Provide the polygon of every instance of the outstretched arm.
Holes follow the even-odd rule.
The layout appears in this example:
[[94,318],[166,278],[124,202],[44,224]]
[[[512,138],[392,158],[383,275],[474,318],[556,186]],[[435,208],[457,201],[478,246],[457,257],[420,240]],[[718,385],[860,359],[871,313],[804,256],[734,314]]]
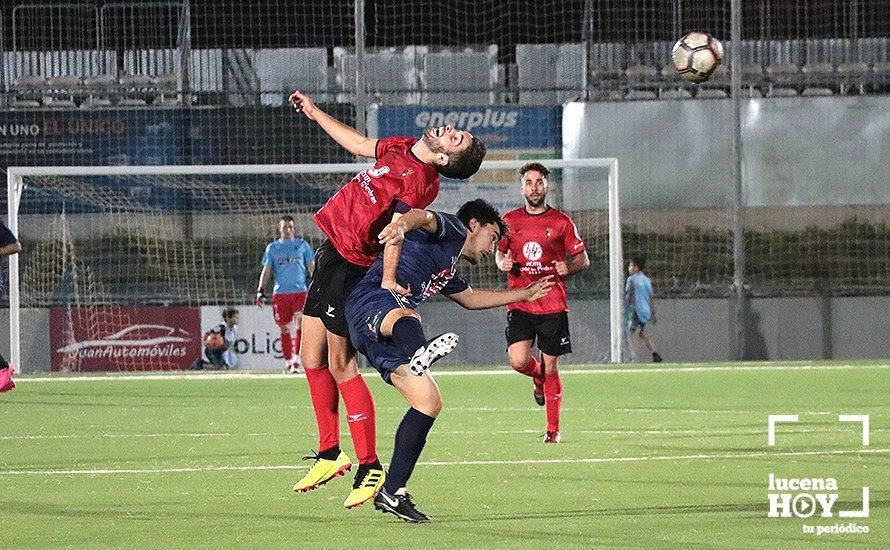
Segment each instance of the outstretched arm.
[[317,122],[326,133],[345,149],[355,155],[372,158],[376,156],[377,139],[369,138],[361,134],[351,127],[344,124],[326,113],[313,102],[309,96],[299,91],[295,91],[289,98],[291,104],[297,112],[301,112],[308,118]]
[[410,288],[401,287],[397,281],[397,270],[405,233],[415,229],[421,229],[431,233],[437,230],[436,216],[430,211],[419,209],[412,209],[404,214],[397,213],[393,214],[392,222],[385,227],[378,236],[380,243],[384,245],[383,260],[383,270],[381,288],[393,290],[403,296],[410,294]]
[[548,275],[521,289],[492,290],[488,289],[475,290],[471,288],[446,296],[466,309],[474,310],[493,308],[520,301],[534,301],[547,295],[553,285],[552,275]]
[[22,248],[21,244],[17,241],[13,243],[2,247],[0,247],[0,257],[6,257],[21,252]]

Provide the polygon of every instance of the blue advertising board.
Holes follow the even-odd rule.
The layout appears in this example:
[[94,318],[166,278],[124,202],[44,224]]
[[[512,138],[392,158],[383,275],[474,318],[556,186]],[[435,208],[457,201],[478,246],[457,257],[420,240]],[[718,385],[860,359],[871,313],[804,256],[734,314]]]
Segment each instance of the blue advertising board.
[[424,128],[451,125],[470,132],[484,140],[490,149],[561,149],[561,108],[557,106],[519,106],[505,105],[497,106],[485,105],[481,106],[439,107],[417,106],[382,106],[377,109],[376,117],[377,133],[379,137],[394,135],[420,136]]

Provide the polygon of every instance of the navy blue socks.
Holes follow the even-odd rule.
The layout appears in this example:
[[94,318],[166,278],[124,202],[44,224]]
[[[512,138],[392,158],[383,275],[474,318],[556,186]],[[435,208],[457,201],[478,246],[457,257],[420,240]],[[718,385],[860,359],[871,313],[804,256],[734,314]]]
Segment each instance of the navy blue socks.
[[426,345],[426,340],[421,322],[418,318],[411,316],[406,316],[397,320],[394,324],[392,330],[392,341],[401,352],[408,358],[412,357],[416,350]]
[[413,408],[409,408],[398,427],[395,437],[394,451],[385,482],[384,487],[388,493],[393,494],[398,490],[406,486],[426,442],[426,438],[436,418],[427,415]]

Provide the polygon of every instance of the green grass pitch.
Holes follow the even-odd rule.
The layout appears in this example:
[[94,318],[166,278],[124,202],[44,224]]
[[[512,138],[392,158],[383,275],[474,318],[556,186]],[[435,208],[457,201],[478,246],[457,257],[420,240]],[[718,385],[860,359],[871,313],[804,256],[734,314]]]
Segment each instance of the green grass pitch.
[[[533,403],[530,380],[513,373],[452,374],[444,369],[437,377],[445,404],[409,486],[419,508],[434,518],[430,525],[408,525],[367,505],[349,512],[341,507],[353,481],[350,474],[308,494],[294,494],[290,488],[310,464],[300,460],[317,442],[305,378],[266,375],[240,378],[213,375],[154,377],[97,377],[74,381],[52,377],[21,377],[15,391],[0,395],[0,548],[200,548],[618,548],[798,547],[809,543],[830,547],[889,547],[890,537],[890,364],[881,362],[803,364],[709,365],[628,368],[596,367],[565,369],[561,445],[543,445],[544,410]],[[840,496],[831,518],[768,518],[768,474],[786,478],[836,478]],[[384,463],[391,455],[393,432],[407,406],[397,392],[376,377],[369,380],[378,408],[378,449]],[[806,535],[803,528],[852,523],[868,527],[869,533]],[[798,414],[799,423],[778,425],[776,446],[767,446],[767,417],[771,414]],[[840,519],[838,510],[860,510],[862,486],[870,487],[869,518]],[[837,421],[840,414],[869,414],[869,446],[862,446],[862,424]],[[343,448],[353,454],[346,423],[342,422]]]

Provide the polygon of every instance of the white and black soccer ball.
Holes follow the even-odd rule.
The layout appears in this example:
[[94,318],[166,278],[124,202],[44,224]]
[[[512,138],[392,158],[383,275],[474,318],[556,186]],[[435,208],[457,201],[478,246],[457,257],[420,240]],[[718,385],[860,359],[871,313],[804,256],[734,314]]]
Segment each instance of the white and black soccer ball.
[[690,32],[677,41],[672,50],[671,58],[681,78],[697,83],[704,82],[716,71],[724,57],[724,50],[721,42],[709,34],[701,32]]

